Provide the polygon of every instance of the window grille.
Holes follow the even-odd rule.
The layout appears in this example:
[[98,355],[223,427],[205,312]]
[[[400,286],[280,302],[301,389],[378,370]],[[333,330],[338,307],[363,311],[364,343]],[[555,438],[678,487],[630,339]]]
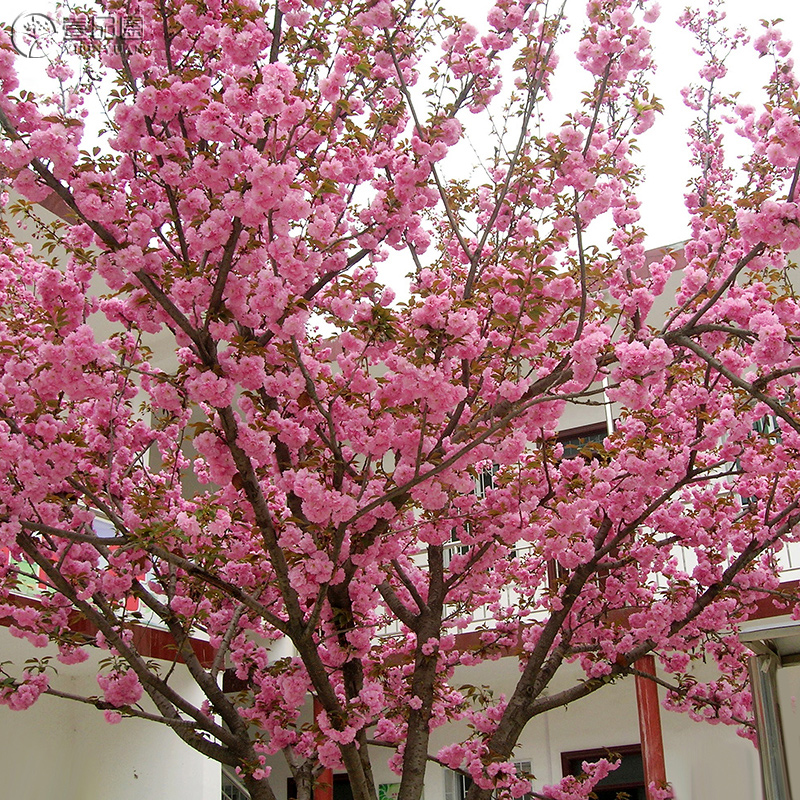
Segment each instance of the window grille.
[[[474,494],[479,499],[483,499],[486,495],[487,490],[494,488],[494,477],[499,468],[499,465],[491,465],[483,468],[478,474],[475,480],[475,485]],[[469,551],[469,546],[462,544],[458,531],[454,529],[451,533],[450,540],[446,544],[444,550],[444,563],[447,567],[454,555],[466,555]],[[468,532],[470,528],[470,522],[465,522],[465,528]]]
[[223,766],[222,769],[221,794],[221,800],[250,800],[250,796],[239,778],[233,773]]

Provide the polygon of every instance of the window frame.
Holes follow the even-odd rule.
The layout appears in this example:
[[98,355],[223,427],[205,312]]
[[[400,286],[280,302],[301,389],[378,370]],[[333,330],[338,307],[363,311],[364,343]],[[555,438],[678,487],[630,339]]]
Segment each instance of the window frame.
[[643,749],[641,744],[624,745],[582,749],[571,751],[564,751],[560,753],[563,777],[573,776],[577,777],[573,769],[572,764],[579,759],[581,763],[585,761],[593,762],[605,757],[611,760],[611,756],[618,755],[622,758],[626,756],[638,756],[642,758],[642,777],[640,782],[613,782],[614,772],[610,773],[604,780],[611,780],[611,783],[604,785],[602,781],[595,787],[601,791],[614,791],[621,792],[631,789],[641,789],[646,795],[647,789],[646,777],[644,771]]
[[[460,771],[444,768],[444,800],[465,800],[466,794],[472,782],[471,778]],[[518,777],[522,773],[528,776],[530,791],[523,796],[522,800],[533,800],[532,775],[533,777],[532,761],[529,757],[525,759],[515,759],[512,763]],[[497,792],[493,792],[493,798],[497,796]]]
[[[564,445],[564,453],[561,459],[569,459],[583,457],[580,451],[588,444],[600,442],[609,435],[608,424],[605,420],[596,422],[570,428],[557,432],[555,439],[557,443]],[[574,454],[566,452],[568,447],[575,450]],[[599,440],[596,438],[599,434],[603,437]],[[576,438],[578,442],[572,443]],[[579,441],[585,439],[583,443]]]

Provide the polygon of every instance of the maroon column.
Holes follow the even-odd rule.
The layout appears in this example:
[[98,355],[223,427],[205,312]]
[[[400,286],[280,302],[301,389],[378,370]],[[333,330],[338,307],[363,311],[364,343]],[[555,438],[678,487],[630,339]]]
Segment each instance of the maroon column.
[[[657,683],[641,675],[635,675],[635,681],[638,715],[644,767],[645,780],[648,785],[653,781],[658,786],[666,784],[666,775]],[[655,676],[655,662],[653,656],[649,655],[638,659],[634,665],[638,671]],[[648,787],[647,798],[651,800],[651,795]]]
[[[314,800],[333,800],[333,773],[331,768],[326,768],[318,775],[314,785]],[[314,696],[313,705],[314,715],[315,719],[322,709],[321,703]]]

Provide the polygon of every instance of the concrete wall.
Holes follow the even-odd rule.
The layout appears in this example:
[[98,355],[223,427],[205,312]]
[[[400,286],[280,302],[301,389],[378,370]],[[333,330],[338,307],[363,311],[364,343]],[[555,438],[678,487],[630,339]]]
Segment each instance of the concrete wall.
[[[735,728],[693,721],[685,714],[662,710],[661,715],[667,777],[674,787],[676,800],[761,800],[758,758],[755,746],[738,735]],[[531,721],[522,735],[513,760],[531,760],[535,791],[562,778],[561,753],[569,751],[640,744],[640,738],[634,680],[630,678],[608,686],[568,707],[554,710]],[[491,686],[495,693],[510,695],[518,673],[516,659],[504,658],[497,661],[458,671],[454,679],[456,685],[468,683],[478,686]],[[424,800],[445,800],[444,769],[430,763],[426,772]],[[463,740],[469,733],[465,724],[452,724],[436,730],[432,736],[431,753],[453,741]],[[387,766],[390,750],[372,748],[375,783],[396,783],[400,780]],[[272,759],[272,784],[279,800],[284,800],[289,772],[282,758]],[[551,693],[565,688],[583,676],[578,668],[570,666],[552,686]],[[800,757],[800,718],[796,718],[792,752]],[[800,671],[799,667],[795,672],[797,683],[796,691],[800,695]],[[800,772],[800,758],[795,757],[797,768]]]
[[762,795],[757,751],[754,744],[738,735],[734,727],[692,721],[688,715],[662,711],[661,715],[664,741],[667,779],[674,785],[677,800],[761,800]]
[[[12,800],[146,800],[220,800],[220,767],[186,745],[170,730],[158,724],[134,719],[124,719],[114,726],[106,722],[102,713],[92,707],[61,699],[43,696],[28,711],[12,711],[0,705],[0,797]],[[63,691],[96,695],[102,694],[95,680],[96,664],[91,661],[74,667],[58,666],[59,674],[50,683]],[[28,644],[11,637],[7,629],[0,627],[0,661],[13,660],[21,664],[27,657],[48,655],[50,650],[35,650]],[[176,689],[196,698],[187,674],[176,670],[174,684]]]
[[[761,795],[757,753],[754,745],[737,734],[735,728],[692,721],[686,714],[661,710],[667,779],[672,783],[678,800],[759,800]],[[531,721],[521,736],[514,760],[530,760],[535,777],[534,790],[555,782],[562,777],[561,752],[639,744],[640,739],[634,680],[629,678],[606,687],[566,708],[556,709]],[[516,661],[509,658],[469,671],[472,675],[468,682],[493,685],[499,691],[510,693],[511,683],[517,676]],[[583,676],[579,669],[572,665],[553,683],[551,693],[567,687]],[[425,800],[443,799],[443,790],[436,792],[436,780],[428,780]],[[439,745],[447,741],[446,728],[436,735]],[[795,753],[800,756],[800,726],[798,726],[798,745]]]
[[791,664],[777,669],[777,676],[778,699],[784,738],[784,744],[789,775],[790,787],[794,798],[800,797],[800,710],[797,705],[800,700],[800,664]]
[[[183,744],[171,730],[144,721],[127,719],[110,726],[96,709],[44,696],[31,710],[16,713],[0,706],[0,796],[18,800],[143,800],[148,797],[175,800],[220,800],[220,767]],[[691,721],[687,715],[661,710],[667,777],[675,788],[677,800],[758,800],[761,796],[757,755],[754,745],[738,736],[734,728]],[[608,686],[567,708],[557,709],[532,721],[523,733],[514,760],[531,760],[535,790],[561,779],[561,752],[638,744],[640,740],[633,678]],[[794,698],[800,694],[800,666],[779,671],[787,749],[794,785],[800,785],[800,717]],[[509,694],[518,675],[516,659],[507,658],[458,672],[455,682],[492,686],[495,692]],[[100,694],[94,679],[94,666],[88,664],[73,668],[60,668],[59,687],[67,691]],[[426,773],[425,800],[444,800],[444,771],[432,763]],[[31,656],[30,648],[0,629],[0,660]],[[400,779],[388,769],[389,750],[373,749],[376,783],[396,783]],[[279,800],[284,800],[289,773],[283,758],[273,759],[272,783]],[[433,733],[432,751],[467,734],[464,725],[450,725]],[[551,689],[556,692],[581,676],[577,668],[570,668]],[[177,676],[176,685],[191,695],[190,682],[186,674]]]

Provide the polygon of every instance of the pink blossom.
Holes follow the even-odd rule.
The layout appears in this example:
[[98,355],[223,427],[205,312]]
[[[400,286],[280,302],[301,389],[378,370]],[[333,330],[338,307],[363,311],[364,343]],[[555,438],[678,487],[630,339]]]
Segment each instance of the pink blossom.
[[144,693],[138,677],[131,668],[122,672],[117,671],[104,675],[97,675],[98,683],[103,690],[106,701],[116,707],[132,706],[137,704]]
[[49,688],[49,679],[44,672],[33,673],[27,670],[23,673],[21,681],[13,685],[0,687],[0,704],[5,705],[11,710],[15,711],[28,709],[34,704],[41,694]]
[[[764,93],[738,108],[726,85],[727,56],[747,35],[724,31],[720,9],[686,10],[680,23],[700,41],[699,82],[683,92],[691,112],[685,245],[649,252],[641,143],[661,110],[648,84],[653,64],[649,30],[659,6],[635,0],[589,2],[576,49],[585,80],[555,119],[547,110],[564,25],[549,4],[497,0],[476,25],[385,0],[350,6],[330,0],[279,0],[275,19],[253,3],[172,4],[137,6],[143,37],[97,55],[115,95],[100,96],[111,135],[96,153],[81,142],[97,136],[81,93],[92,81],[55,62],[50,95],[19,91],[10,36],[0,30],[0,157],[9,187],[63,215],[10,204],[8,229],[0,237],[0,611],[23,646],[57,646],[60,664],[79,664],[94,645],[105,657],[99,681],[109,722],[118,723],[170,669],[152,666],[142,625],[155,624],[186,658],[198,691],[169,701],[204,734],[241,756],[240,771],[264,781],[280,749],[315,769],[352,764],[365,735],[393,747],[390,769],[422,775],[428,753],[404,745],[448,723],[457,734],[439,756],[488,791],[522,797],[531,788],[513,772],[514,741],[503,739],[514,705],[462,685],[462,670],[514,655],[521,669],[515,696],[527,696],[534,716],[561,695],[553,687],[614,683],[645,650],[652,650],[667,682],[681,685],[666,702],[698,720],[734,725],[752,714],[737,626],[768,592],[778,592],[781,549],[792,542],[800,463],[800,304],[792,290],[789,253],[800,246],[800,215],[793,176],[800,150],[797,89],[789,42],[772,26],[755,43],[773,72]],[[29,706],[49,685],[33,665],[20,677],[6,664],[0,701],[17,709]],[[583,798],[613,767],[602,761],[544,791],[554,798]],[[248,701],[226,705],[207,659],[209,646],[248,688]],[[701,657],[710,679],[693,683],[683,676]],[[542,651],[547,669],[524,669],[528,658]]]
[[659,3],[654,3],[649,6],[644,15],[644,21],[649,23],[653,23],[659,18],[661,10]]

